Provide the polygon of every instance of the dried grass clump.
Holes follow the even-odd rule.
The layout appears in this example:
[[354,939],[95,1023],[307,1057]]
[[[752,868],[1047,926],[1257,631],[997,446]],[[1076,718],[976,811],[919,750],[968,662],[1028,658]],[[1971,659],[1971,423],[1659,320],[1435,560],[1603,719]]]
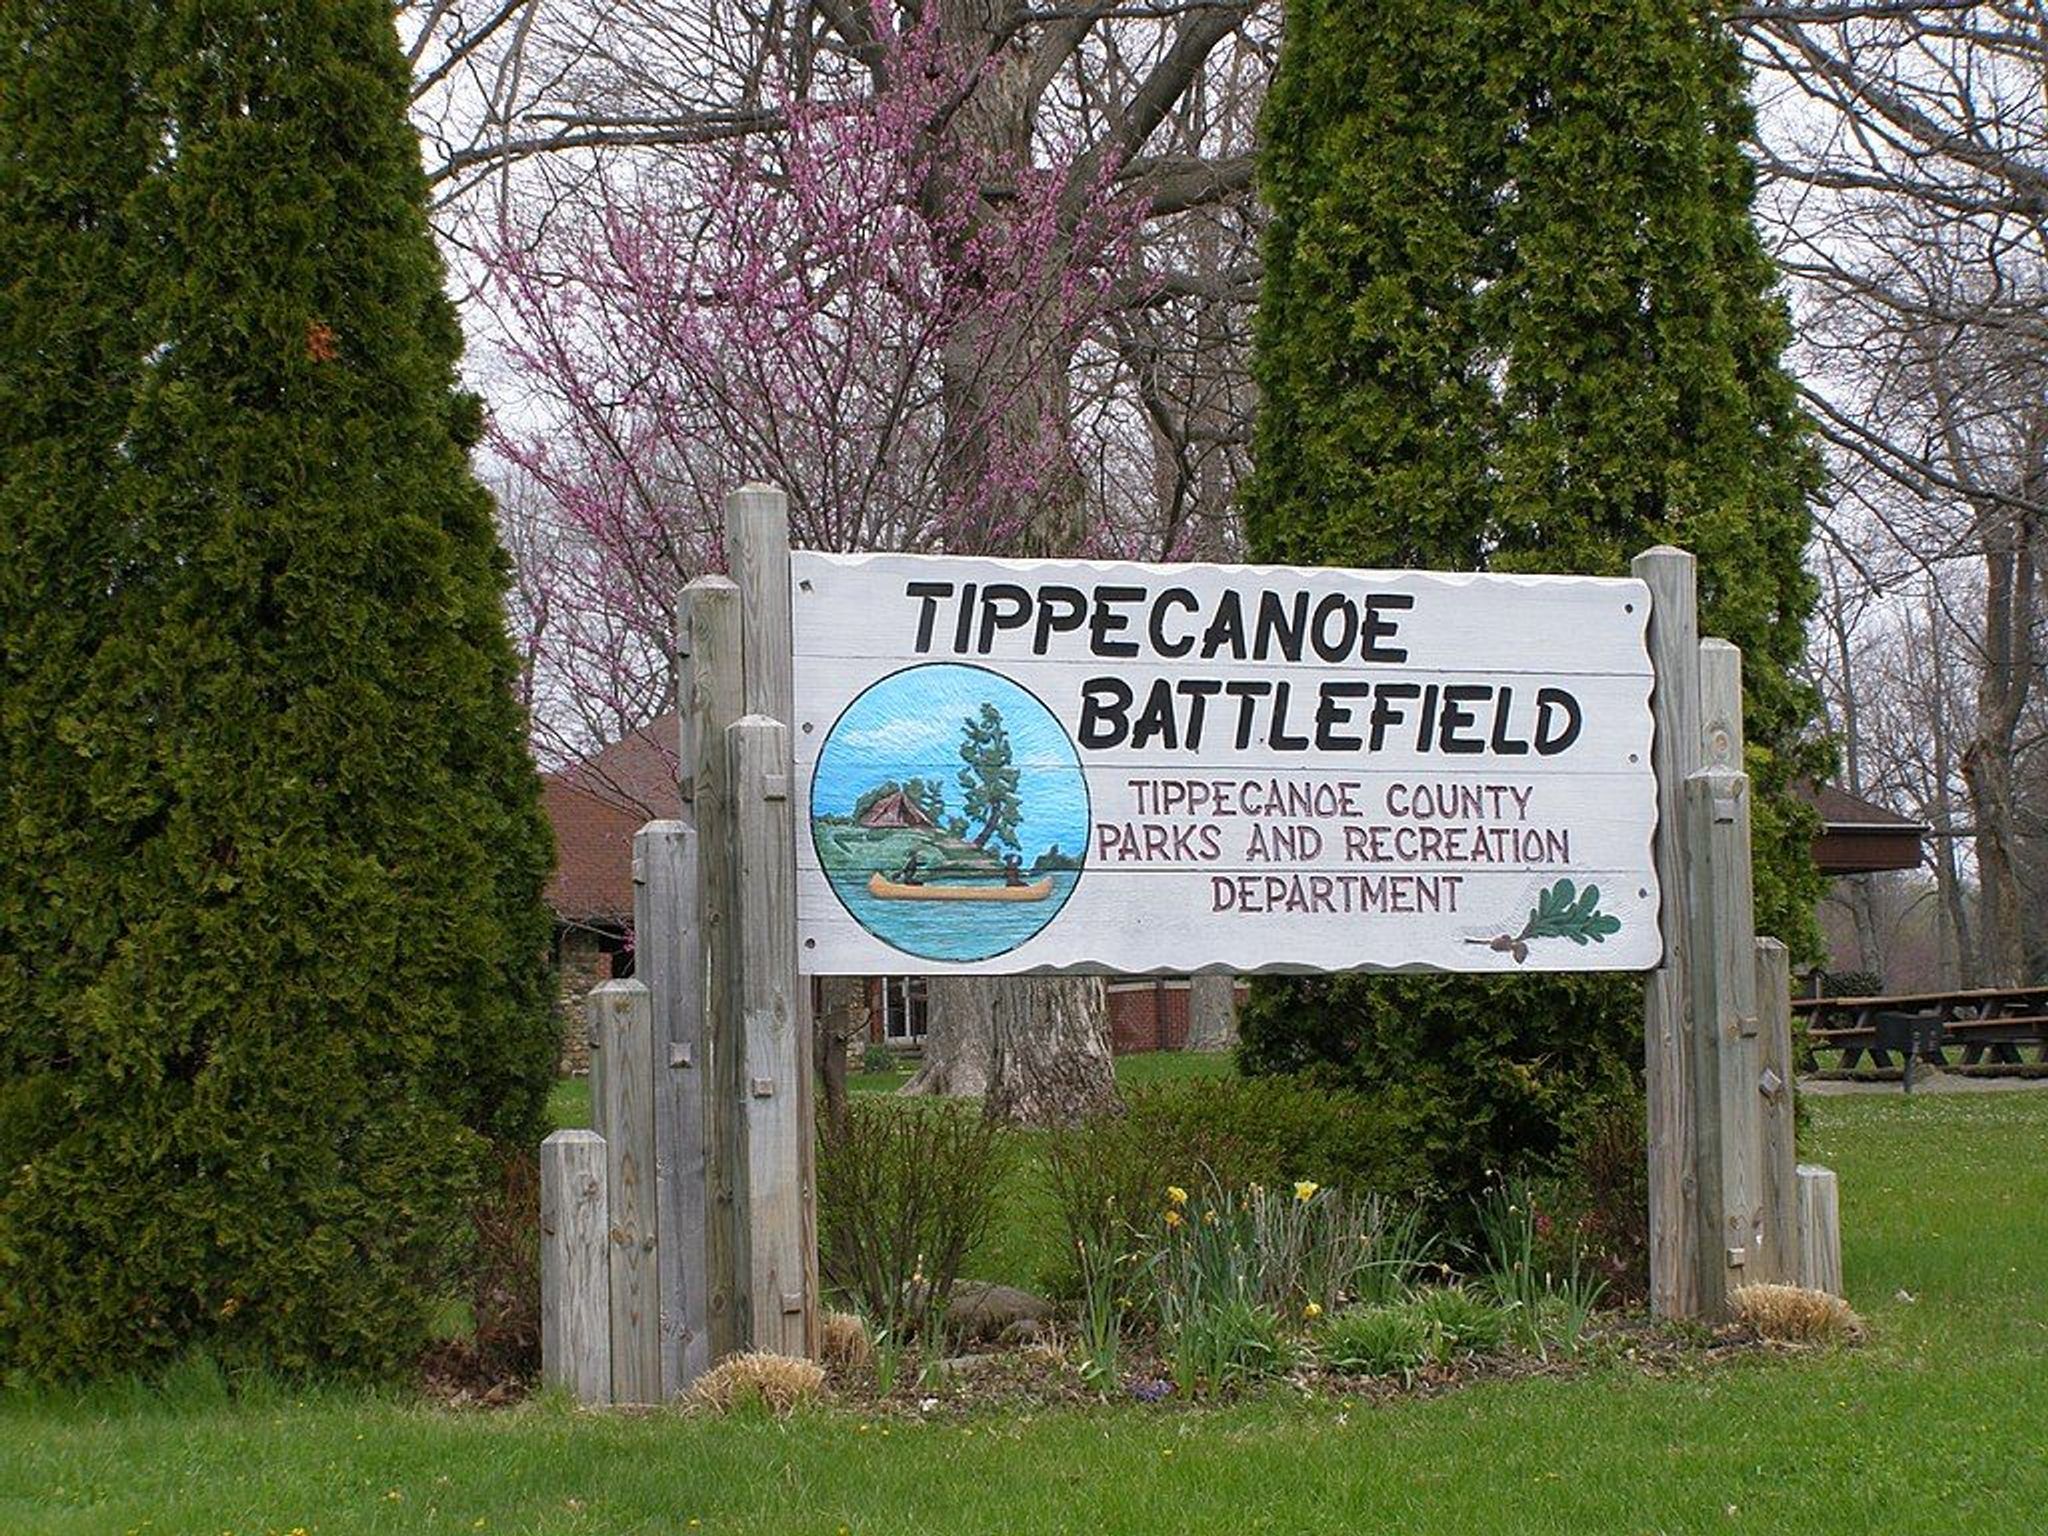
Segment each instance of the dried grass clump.
[[843,1312],[826,1312],[820,1318],[819,1339],[820,1357],[827,1368],[843,1372],[862,1371],[872,1366],[875,1356],[873,1345],[864,1322],[857,1315]]
[[757,1403],[779,1416],[785,1416],[799,1406],[816,1399],[824,1388],[824,1369],[813,1361],[757,1351],[728,1357],[699,1378],[690,1396],[694,1403],[722,1414]]
[[1857,1314],[1840,1298],[1823,1291],[1782,1284],[1757,1284],[1734,1289],[1729,1300],[1737,1320],[1753,1328],[1762,1338],[1791,1342],[1814,1342],[1852,1338],[1861,1335],[1863,1325]]

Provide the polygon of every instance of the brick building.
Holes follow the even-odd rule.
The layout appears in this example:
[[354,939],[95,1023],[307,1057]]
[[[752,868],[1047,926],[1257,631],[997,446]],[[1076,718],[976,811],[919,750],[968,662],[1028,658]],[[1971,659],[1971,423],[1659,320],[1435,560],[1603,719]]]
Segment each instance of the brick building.
[[678,816],[681,805],[675,770],[675,717],[666,716],[570,768],[542,775],[543,804],[556,838],[556,864],[546,895],[554,916],[552,955],[565,1022],[566,1064],[579,1071],[587,1061],[581,1029],[573,1026],[585,992],[602,980],[631,975],[633,907],[632,846],[635,833],[647,821]]

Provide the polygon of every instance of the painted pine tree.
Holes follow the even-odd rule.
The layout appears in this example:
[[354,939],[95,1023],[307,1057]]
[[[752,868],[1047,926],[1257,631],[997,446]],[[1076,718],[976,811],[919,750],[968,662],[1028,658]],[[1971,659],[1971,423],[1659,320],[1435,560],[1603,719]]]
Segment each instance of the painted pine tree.
[[[47,396],[51,409],[2,426],[6,749],[10,814],[0,866],[0,1061],[10,1113],[0,1194],[0,1365],[56,1376],[125,1369],[197,1344],[228,1361],[388,1372],[416,1352],[447,1289],[490,1144],[537,1137],[555,1048],[545,980],[547,843],[499,612],[501,570],[488,500],[465,463],[480,413],[454,377],[460,340],[430,233],[402,63],[385,0],[172,0],[147,8],[69,1],[9,9],[0,31],[0,235],[26,259],[9,262],[0,374]],[[76,610],[15,642],[46,608]]]
[[[1475,0],[1290,0],[1284,51],[1264,120],[1263,185],[1273,213],[1254,365],[1262,396],[1247,517],[1256,557],[1307,563],[1624,574],[1635,551],[1664,541],[1700,556],[1703,628],[1743,647],[1756,812],[1759,928],[1808,945],[1817,886],[1805,819],[1785,797],[1789,781],[1826,763],[1806,739],[1813,702],[1792,675],[1814,593],[1801,563],[1817,469],[1780,355],[1789,331],[1752,218],[1743,73],[1711,6],[1665,0],[1538,0],[1506,7]],[[1582,981],[1348,981],[1265,984],[1245,1028],[1250,1060],[1270,1066],[1368,1054],[1429,1109],[1443,1176],[1460,1185],[1512,1154],[1553,1144],[1560,1114],[1618,1058],[1639,1057],[1640,1008],[1631,985]]]
[[976,846],[1018,847],[1016,837],[1021,810],[1018,794],[1020,771],[1014,766],[1012,746],[1001,713],[994,705],[984,702],[976,716],[964,720],[959,754],[966,766],[959,771],[958,779],[963,792],[963,811],[971,823],[980,823],[972,839]]

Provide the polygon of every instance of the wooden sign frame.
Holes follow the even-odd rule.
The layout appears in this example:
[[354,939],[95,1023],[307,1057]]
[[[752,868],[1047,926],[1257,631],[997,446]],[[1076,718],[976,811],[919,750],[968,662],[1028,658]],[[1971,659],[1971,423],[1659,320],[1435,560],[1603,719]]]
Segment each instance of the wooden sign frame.
[[[637,977],[592,994],[596,1132],[557,1133],[543,1146],[545,1371],[588,1401],[660,1401],[675,1397],[713,1361],[742,1348],[814,1356],[819,1336],[813,1143],[811,991],[798,965],[790,560],[786,499],[770,486],[747,486],[727,499],[727,577],[703,576],[684,589],[678,615],[681,820],[649,824],[635,842]],[[1695,559],[1663,546],[1637,556],[1631,571],[1647,592],[1656,808],[1654,847],[1662,953],[1644,976],[1652,1307],[1660,1317],[1722,1319],[1738,1285],[1815,1277],[1839,1286],[1832,1174],[1793,1167],[1788,982],[1783,946],[1755,938],[1739,651],[1698,634]]]

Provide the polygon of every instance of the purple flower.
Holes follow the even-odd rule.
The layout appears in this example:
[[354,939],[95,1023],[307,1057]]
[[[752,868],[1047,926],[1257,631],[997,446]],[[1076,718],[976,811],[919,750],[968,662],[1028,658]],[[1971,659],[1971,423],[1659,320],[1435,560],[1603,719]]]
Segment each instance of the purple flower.
[[1169,1381],[1139,1377],[1128,1384],[1129,1393],[1138,1401],[1148,1403],[1157,1403],[1172,1395],[1173,1385]]

